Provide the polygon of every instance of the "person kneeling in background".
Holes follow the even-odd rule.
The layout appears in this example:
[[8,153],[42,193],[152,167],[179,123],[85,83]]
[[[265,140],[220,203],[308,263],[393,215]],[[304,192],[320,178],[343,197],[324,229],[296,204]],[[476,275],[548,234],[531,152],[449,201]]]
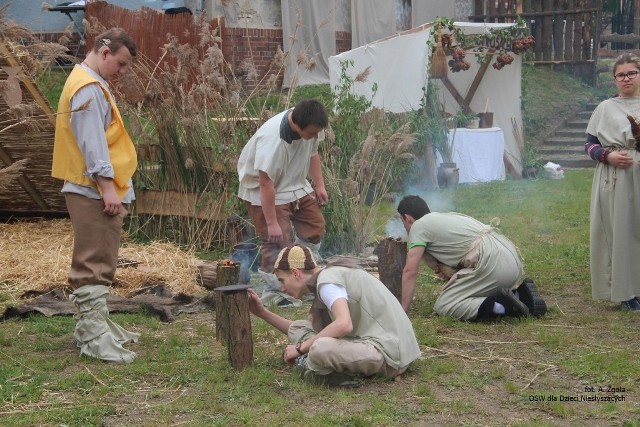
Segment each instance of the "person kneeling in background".
[[336,261],[322,268],[318,267],[309,248],[299,245],[294,245],[282,249],[276,260],[274,273],[281,284],[281,291],[298,299],[311,291],[315,297],[310,310],[309,320],[292,321],[275,314],[265,307],[257,293],[249,288],[249,307],[251,312],[287,335],[291,343],[284,350],[283,357],[288,366],[300,366],[303,370],[303,378],[308,382],[325,385],[352,385],[356,376],[370,376],[379,374],[392,378],[402,374],[413,361],[420,357],[420,350],[410,321],[398,301],[382,282],[361,268],[343,261]]
[[493,228],[471,217],[455,212],[431,212],[426,202],[418,196],[405,196],[396,208],[409,235],[407,259],[402,276],[402,307],[408,311],[414,294],[419,266],[423,260],[439,277],[447,282],[434,307],[437,315],[454,317],[460,320],[471,320],[492,319],[504,316],[521,317],[530,315],[541,316],[547,312],[546,304],[539,294],[535,283],[528,278],[521,282],[523,273],[523,264],[516,246],[508,239]]

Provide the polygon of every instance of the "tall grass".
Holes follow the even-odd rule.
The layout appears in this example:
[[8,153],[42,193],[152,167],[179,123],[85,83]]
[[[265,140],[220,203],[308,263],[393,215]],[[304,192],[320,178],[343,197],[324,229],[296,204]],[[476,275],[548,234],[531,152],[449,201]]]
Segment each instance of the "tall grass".
[[406,116],[386,113],[381,110],[371,108],[371,103],[365,96],[353,94],[353,86],[367,80],[368,70],[363,71],[352,79],[347,72],[353,65],[353,61],[342,61],[340,83],[334,90],[334,111],[331,118],[331,136],[321,151],[324,161],[324,173],[331,200],[325,211],[327,230],[323,246],[326,253],[362,253],[374,233],[377,215],[380,205],[395,183],[401,179],[415,157],[415,136],[410,129],[410,124]]

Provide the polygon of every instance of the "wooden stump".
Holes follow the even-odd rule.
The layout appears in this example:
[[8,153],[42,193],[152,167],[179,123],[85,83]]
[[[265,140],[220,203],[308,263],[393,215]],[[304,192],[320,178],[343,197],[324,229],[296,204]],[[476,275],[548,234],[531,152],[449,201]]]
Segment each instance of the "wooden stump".
[[386,238],[379,243],[375,252],[378,256],[378,269],[380,281],[386,286],[399,301],[401,301],[402,295],[402,272],[406,263],[407,251],[407,243],[398,239],[390,238]]
[[234,262],[228,265],[227,262],[218,262],[216,269],[215,288],[226,286],[236,285],[239,283],[240,269],[240,263]]
[[248,295],[246,291],[250,286],[245,285],[233,285],[229,286],[218,287],[214,290],[216,295],[216,331],[217,341],[227,346],[229,361],[232,367],[240,371],[253,363],[253,347]]
[[[216,268],[216,278],[215,285],[213,289],[214,291],[218,288],[237,285],[240,278],[240,263],[227,264],[221,261],[218,264]],[[224,321],[222,318],[223,306],[224,302],[222,299],[222,292],[216,292],[216,340],[226,346],[226,341],[222,338],[226,336],[226,332],[220,329],[224,327]]]

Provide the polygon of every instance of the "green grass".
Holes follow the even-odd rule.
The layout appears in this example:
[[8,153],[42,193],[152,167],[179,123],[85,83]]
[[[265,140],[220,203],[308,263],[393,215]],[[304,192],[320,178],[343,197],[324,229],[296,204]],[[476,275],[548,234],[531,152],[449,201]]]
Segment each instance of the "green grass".
[[[527,274],[535,279],[551,310],[545,318],[500,321],[493,323],[466,323],[433,314],[433,303],[441,284],[423,270],[410,315],[424,354],[399,381],[372,380],[359,388],[339,390],[320,388],[304,384],[297,373],[286,368],[280,360],[285,338],[259,319],[253,319],[254,366],[239,372],[229,367],[226,349],[215,342],[214,312],[179,316],[174,323],[163,323],[144,314],[112,315],[124,327],[142,333],[141,342],[131,347],[140,355],[132,365],[111,365],[79,355],[72,338],[73,318],[33,316],[4,322],[0,331],[0,399],[0,424],[4,426],[59,425],[188,425],[205,426],[250,425],[394,426],[407,425],[557,425],[603,425],[640,422],[639,402],[640,359],[636,358],[639,317],[619,311],[614,304],[591,302],[588,269],[588,207],[592,170],[567,171],[565,180],[511,180],[475,185],[460,185],[456,191],[440,191],[425,195],[429,200],[446,199],[452,208],[488,222],[499,218],[499,228],[518,245],[525,259]],[[612,386],[624,388],[624,401],[615,403],[591,403],[564,401],[531,402],[531,395],[580,396],[586,387]],[[297,319],[305,316],[306,308],[279,310],[284,315]],[[386,206],[385,218],[393,209]]]
[[[619,311],[613,303],[591,301],[589,280],[588,217],[592,170],[571,170],[563,180],[508,180],[433,192],[424,195],[432,207],[462,212],[495,225],[520,247],[527,274],[537,282],[550,310],[545,318],[501,321],[493,323],[467,323],[434,315],[433,305],[441,285],[425,268],[420,275],[415,299],[409,314],[424,356],[398,381],[372,380],[359,388],[340,390],[320,388],[304,384],[297,373],[286,368],[280,359],[286,339],[259,319],[252,318],[254,366],[239,372],[229,367],[226,349],[215,341],[214,312],[180,316],[170,324],[144,314],[112,314],[113,319],[128,329],[142,333],[140,343],[128,346],[140,355],[132,365],[111,365],[79,355],[72,334],[75,321],[70,317],[33,316],[5,321],[0,326],[0,426],[146,426],[169,425],[210,426],[404,426],[423,425],[524,426],[615,425],[640,426],[640,360],[637,356],[637,340],[640,317]],[[553,117],[596,95],[596,91],[557,73],[526,69],[525,74],[525,118],[532,136],[540,135]],[[560,402],[559,397],[584,394],[585,387],[624,387],[624,401],[615,403]],[[382,235],[387,221],[396,212],[392,203],[385,203],[377,214],[376,235]],[[291,319],[307,316],[306,307],[279,311]],[[534,396],[554,396],[558,401],[533,401]],[[0,301],[9,298],[0,292]]]

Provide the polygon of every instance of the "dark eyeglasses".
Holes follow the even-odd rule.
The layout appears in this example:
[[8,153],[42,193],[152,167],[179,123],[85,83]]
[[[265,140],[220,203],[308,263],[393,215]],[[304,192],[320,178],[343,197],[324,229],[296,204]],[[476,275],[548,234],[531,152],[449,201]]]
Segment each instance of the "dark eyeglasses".
[[623,73],[618,73],[614,75],[616,81],[622,82],[626,78],[630,79],[628,80],[632,80],[634,79],[638,76],[639,72],[640,71],[629,71],[631,72]]

